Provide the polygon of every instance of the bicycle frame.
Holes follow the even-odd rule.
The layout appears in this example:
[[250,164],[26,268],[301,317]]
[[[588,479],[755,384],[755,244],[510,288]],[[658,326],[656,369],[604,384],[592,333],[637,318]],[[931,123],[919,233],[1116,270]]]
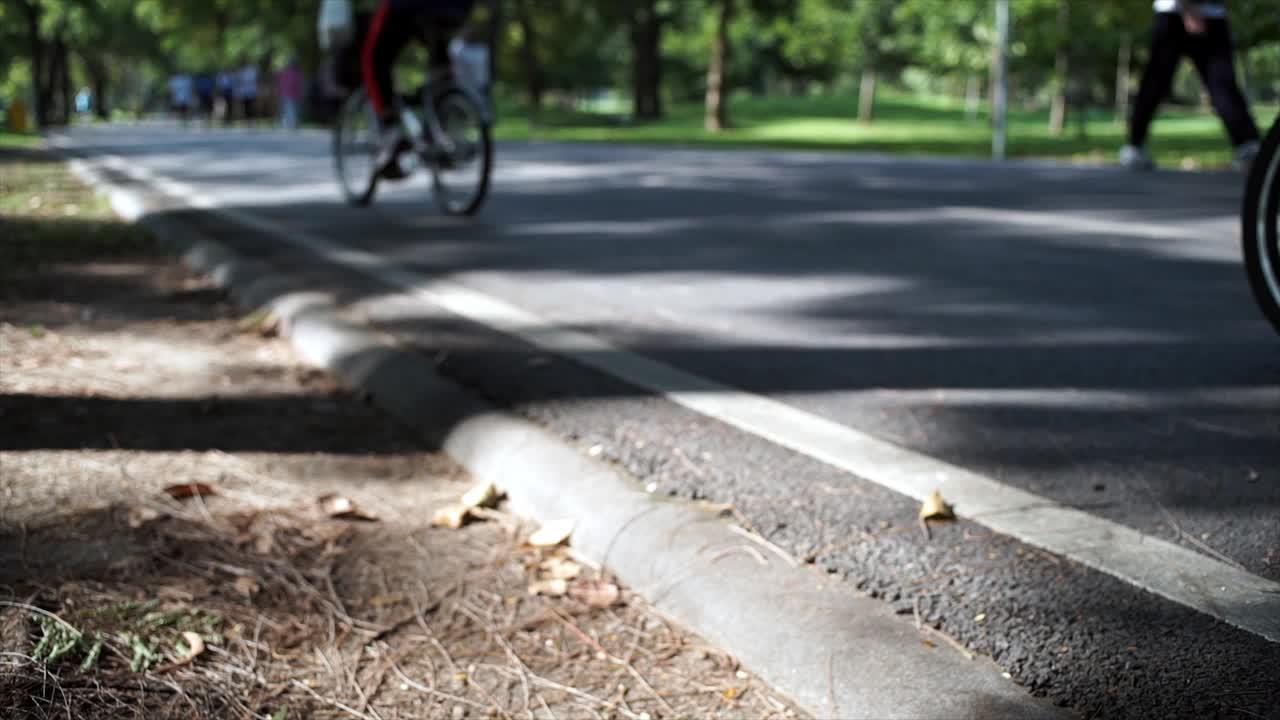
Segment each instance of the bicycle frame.
[[[487,125],[492,123],[492,109],[488,99],[467,84],[456,82],[451,69],[443,77],[431,78],[412,95],[403,97],[400,121],[405,128],[415,152],[429,161],[435,161],[456,151],[452,140],[443,129],[433,100],[447,91],[459,91],[480,109],[482,121]],[[421,108],[422,118],[418,117],[412,109],[415,105]],[[422,137],[424,128],[430,140]]]

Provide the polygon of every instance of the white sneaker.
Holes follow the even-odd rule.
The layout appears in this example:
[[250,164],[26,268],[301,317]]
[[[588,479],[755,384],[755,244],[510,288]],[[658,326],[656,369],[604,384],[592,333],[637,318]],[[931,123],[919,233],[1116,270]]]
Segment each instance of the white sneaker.
[[1127,144],[1121,148],[1119,155],[1119,164],[1128,169],[1147,171],[1155,169],[1155,164],[1150,157],[1142,147]]
[[1238,146],[1235,151],[1232,163],[1233,169],[1243,172],[1247,172],[1261,149],[1259,141],[1249,141]]

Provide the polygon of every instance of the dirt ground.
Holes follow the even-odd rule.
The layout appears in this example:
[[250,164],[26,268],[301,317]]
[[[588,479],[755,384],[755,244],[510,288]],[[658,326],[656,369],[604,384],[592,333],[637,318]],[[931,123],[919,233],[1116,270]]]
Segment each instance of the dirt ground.
[[[433,515],[474,486],[471,479],[445,457],[424,451],[414,437],[317,371],[302,367],[260,317],[243,318],[218,290],[158,253],[144,233],[108,219],[104,206],[43,154],[0,150],[0,667],[0,705],[11,718],[373,718],[781,718],[801,715],[731,658],[659,616],[604,573],[574,559],[571,548],[532,548],[527,526],[498,506],[458,530],[432,526]],[[531,595],[530,584],[550,578],[546,595]]]

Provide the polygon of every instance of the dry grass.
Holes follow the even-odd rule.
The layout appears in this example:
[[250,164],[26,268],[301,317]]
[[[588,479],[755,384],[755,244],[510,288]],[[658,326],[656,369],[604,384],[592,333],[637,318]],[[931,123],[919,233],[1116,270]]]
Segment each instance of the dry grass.
[[[734,660],[666,621],[624,588],[619,604],[597,608],[573,597],[531,596],[527,587],[550,553],[522,543],[530,529],[500,509],[459,530],[434,528],[428,519],[469,487],[465,474],[329,379],[299,366],[282,341],[260,335],[213,288],[146,250],[146,240],[108,218],[58,167],[25,157],[0,157],[9,186],[57,192],[60,205],[81,208],[73,225],[29,203],[0,207],[0,221],[29,233],[0,251],[25,260],[6,287],[0,325],[0,414],[7,426],[0,438],[0,703],[6,718],[220,718],[548,718],[779,718],[797,715],[775,693],[739,668]],[[317,500],[328,492],[348,497],[378,520],[358,522],[329,517]],[[164,493],[166,486],[204,482],[215,494],[175,500]],[[57,222],[65,241],[41,242],[45,222]],[[92,237],[131,237],[127,244],[100,247]],[[192,639],[196,633],[205,650],[191,659]]]

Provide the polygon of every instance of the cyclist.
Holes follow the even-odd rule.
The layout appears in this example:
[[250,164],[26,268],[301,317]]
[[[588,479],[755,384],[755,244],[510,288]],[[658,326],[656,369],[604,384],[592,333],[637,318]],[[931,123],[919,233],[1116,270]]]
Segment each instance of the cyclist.
[[397,161],[399,153],[409,145],[397,116],[397,99],[392,80],[392,68],[397,55],[416,36],[426,29],[432,73],[450,65],[448,46],[451,35],[464,24],[475,4],[475,0],[380,0],[373,16],[362,48],[361,63],[363,82],[373,108],[380,120],[381,135],[376,163],[380,173],[390,179],[400,179],[404,174]]

